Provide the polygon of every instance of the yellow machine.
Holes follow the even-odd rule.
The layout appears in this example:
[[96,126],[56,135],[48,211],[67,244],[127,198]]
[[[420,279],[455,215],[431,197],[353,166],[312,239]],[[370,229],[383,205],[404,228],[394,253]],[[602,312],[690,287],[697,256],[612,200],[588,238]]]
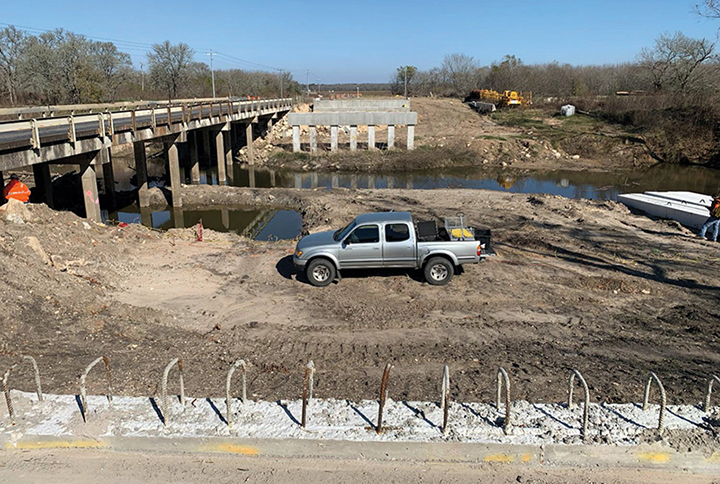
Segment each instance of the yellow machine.
[[532,92],[527,93],[509,90],[506,90],[501,93],[497,91],[486,89],[482,89],[478,90],[472,90],[466,100],[478,100],[496,103],[498,107],[509,106],[520,106],[532,104]]

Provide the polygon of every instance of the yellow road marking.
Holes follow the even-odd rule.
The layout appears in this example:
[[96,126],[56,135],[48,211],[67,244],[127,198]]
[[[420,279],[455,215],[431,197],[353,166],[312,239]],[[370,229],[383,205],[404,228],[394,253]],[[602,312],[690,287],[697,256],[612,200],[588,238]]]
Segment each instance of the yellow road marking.
[[245,455],[259,455],[259,449],[253,447],[234,444],[228,443],[220,443],[218,444],[211,444],[199,447],[201,451],[210,452],[217,452],[238,454]]
[[514,461],[513,456],[505,454],[492,454],[486,456],[483,460],[486,462],[511,463]]

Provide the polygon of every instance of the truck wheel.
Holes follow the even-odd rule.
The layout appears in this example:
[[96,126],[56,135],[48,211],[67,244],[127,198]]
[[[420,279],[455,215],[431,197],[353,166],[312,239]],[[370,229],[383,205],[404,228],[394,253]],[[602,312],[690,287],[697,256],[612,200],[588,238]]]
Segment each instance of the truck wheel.
[[451,280],[454,274],[454,267],[452,263],[443,257],[433,257],[425,264],[424,271],[424,277],[427,282],[432,285],[445,285]]
[[312,286],[321,287],[327,286],[332,283],[336,276],[336,270],[332,262],[325,259],[315,259],[309,263],[306,269],[306,276]]

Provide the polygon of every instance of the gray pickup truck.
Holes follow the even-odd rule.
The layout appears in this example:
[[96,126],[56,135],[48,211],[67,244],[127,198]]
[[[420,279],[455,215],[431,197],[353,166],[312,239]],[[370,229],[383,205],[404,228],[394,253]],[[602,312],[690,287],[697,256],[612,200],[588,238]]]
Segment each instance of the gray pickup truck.
[[304,271],[310,283],[316,286],[327,286],[338,277],[340,270],[366,268],[405,268],[422,269],[427,282],[434,285],[443,285],[449,282],[460,265],[479,262],[485,255],[484,250],[489,248],[490,230],[481,231],[464,226],[462,214],[445,219],[445,227],[439,230],[435,221],[415,223],[409,212],[379,212],[361,215],[339,230],[311,234],[302,238],[297,244],[292,261],[298,270]]

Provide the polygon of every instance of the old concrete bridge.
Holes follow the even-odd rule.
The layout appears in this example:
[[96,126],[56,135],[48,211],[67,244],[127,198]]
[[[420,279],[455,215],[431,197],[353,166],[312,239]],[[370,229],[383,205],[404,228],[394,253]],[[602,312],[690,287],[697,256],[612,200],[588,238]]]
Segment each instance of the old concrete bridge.
[[149,206],[146,142],[163,142],[167,154],[173,208],[182,206],[180,159],[180,150],[189,150],[190,167],[192,183],[199,183],[200,177],[198,149],[201,139],[208,154],[211,140],[215,142],[219,184],[226,183],[226,166],[232,165],[232,147],[238,143],[240,130],[244,130],[250,163],[254,155],[252,147],[253,127],[260,122],[271,128],[273,120],[286,114],[292,107],[292,99],[244,100],[225,98],[38,107],[34,108],[0,109],[0,119],[11,119],[0,123],[0,182],[4,183],[2,172],[32,166],[37,189],[44,195],[44,202],[53,207],[53,192],[50,173],[50,164],[71,164],[80,166],[83,195],[87,218],[97,221],[101,220],[96,171],[102,168],[105,188],[110,196],[114,196],[114,181],[110,147],[133,143],[140,207]]

